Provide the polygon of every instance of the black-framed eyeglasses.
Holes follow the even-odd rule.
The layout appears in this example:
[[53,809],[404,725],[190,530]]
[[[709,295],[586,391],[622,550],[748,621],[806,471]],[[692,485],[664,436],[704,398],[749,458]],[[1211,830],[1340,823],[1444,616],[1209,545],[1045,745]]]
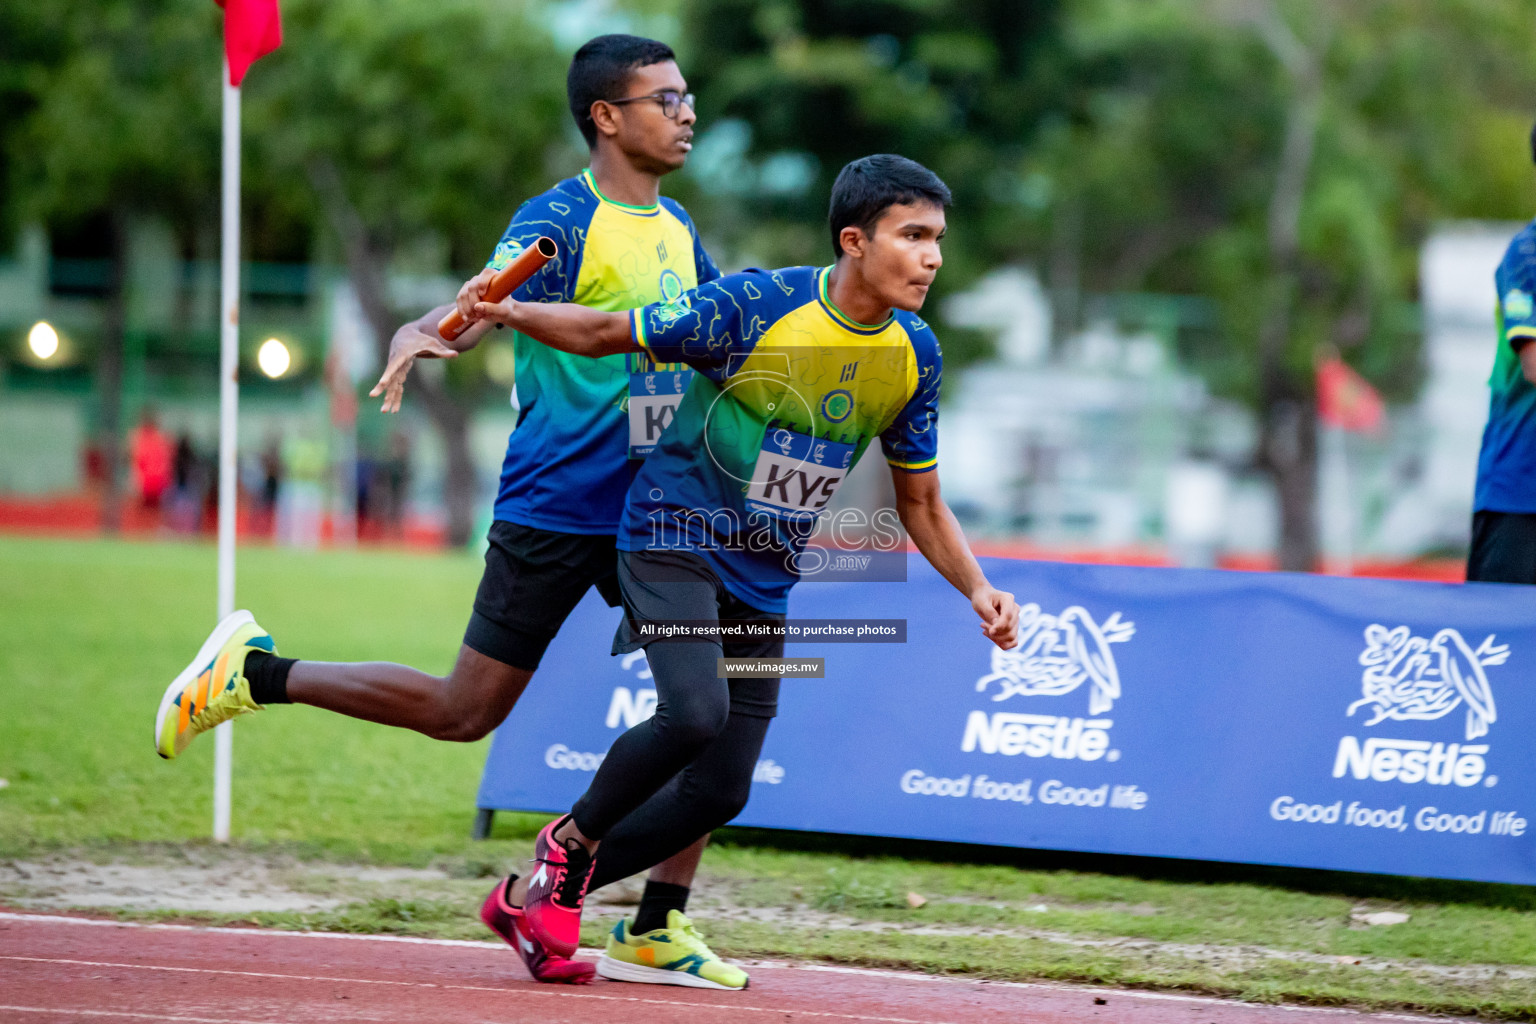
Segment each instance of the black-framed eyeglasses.
[[606,101],[614,105],[621,105],[643,100],[655,100],[661,104],[664,116],[670,119],[675,119],[682,104],[694,109],[695,97],[692,93],[681,94],[669,89],[650,94]]

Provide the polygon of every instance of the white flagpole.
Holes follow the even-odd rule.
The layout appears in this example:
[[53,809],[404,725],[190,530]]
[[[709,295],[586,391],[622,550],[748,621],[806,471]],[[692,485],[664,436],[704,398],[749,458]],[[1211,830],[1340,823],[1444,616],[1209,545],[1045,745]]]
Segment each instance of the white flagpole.
[[[230,84],[229,65],[225,59],[222,78],[223,116],[222,177],[220,408],[217,613],[221,620],[234,611],[235,573],[236,451],[238,395],[237,374],[238,370],[240,254],[240,89]],[[218,842],[230,839],[232,753],[232,721],[216,727],[213,808],[213,838]]]

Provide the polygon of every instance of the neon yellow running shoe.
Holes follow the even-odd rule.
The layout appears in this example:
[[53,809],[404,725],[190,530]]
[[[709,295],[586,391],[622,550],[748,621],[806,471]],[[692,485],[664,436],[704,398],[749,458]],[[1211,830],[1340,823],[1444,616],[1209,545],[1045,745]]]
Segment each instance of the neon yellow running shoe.
[[262,710],[262,706],[253,701],[243,672],[246,656],[251,650],[276,654],[274,641],[255,621],[249,611],[240,610],[226,617],[216,626],[193,660],[168,686],[160,702],[155,724],[155,746],[161,758],[173,759],[183,751],[195,736],[236,716]]
[[610,935],[605,952],[597,964],[597,973],[609,980],[731,990],[739,990],[748,987],[749,979],[745,971],[722,960],[712,952],[687,916],[675,909],[668,912],[667,927],[636,935],[630,933],[628,920],[619,921]]

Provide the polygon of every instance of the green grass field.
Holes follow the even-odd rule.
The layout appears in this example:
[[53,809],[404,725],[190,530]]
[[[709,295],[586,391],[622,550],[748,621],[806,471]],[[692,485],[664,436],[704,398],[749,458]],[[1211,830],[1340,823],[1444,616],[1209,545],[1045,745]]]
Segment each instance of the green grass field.
[[[0,728],[0,776],[11,781],[0,802],[0,843],[8,848],[117,841],[197,841],[210,832],[212,744],[204,739],[173,763],[152,754],[152,720],[161,689],[192,656],[214,621],[215,557],[212,546],[0,539],[0,689],[8,709]],[[243,843],[306,842],[340,855],[423,856],[458,846],[467,832],[484,747],[445,745],[405,731],[371,727],[299,706],[237,722],[235,741],[235,833]],[[251,548],[240,552],[237,591],[241,606],[256,609],[282,650],[324,660],[393,660],[445,672],[455,655],[480,568],[477,557],[398,554],[311,554]]]
[[[274,709],[236,723],[234,841],[227,853],[210,843],[212,743],[201,741],[175,762],[162,762],[151,750],[151,720],[162,686],[188,660],[212,623],[215,588],[212,546],[0,538],[0,779],[0,862],[54,858],[128,863],[223,856],[299,864],[295,885],[339,897],[337,910],[239,914],[256,924],[484,938],[474,915],[488,879],[526,855],[538,817],[502,814],[492,841],[467,839],[485,744],[449,745],[301,707]],[[1536,1019],[1536,892],[1529,888],[728,830],[707,853],[694,907],[715,948],[730,956],[787,956],[1014,979],[1043,978],[1174,988],[1266,999],[1477,1014],[1492,1019]],[[239,604],[253,608],[285,654],[333,660],[396,660],[443,672],[455,653],[480,566],[475,556],[249,550],[239,554]],[[346,882],[348,867],[363,864],[442,868],[439,880],[365,890]],[[1361,910],[1404,910],[1412,919],[1395,927],[1361,928],[1350,915]],[[589,921],[587,941],[596,942],[609,921]],[[908,892],[923,894],[925,906],[909,906]],[[176,915],[230,921],[229,915]]]

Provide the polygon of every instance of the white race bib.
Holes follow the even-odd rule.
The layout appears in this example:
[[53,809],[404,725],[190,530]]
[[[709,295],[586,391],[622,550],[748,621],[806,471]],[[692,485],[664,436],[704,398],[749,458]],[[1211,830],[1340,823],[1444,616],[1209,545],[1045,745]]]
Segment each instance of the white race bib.
[[816,514],[829,502],[850,469],[856,446],[817,438],[781,427],[769,426],[753,470],[746,498],[747,508],[787,518]]
[[629,426],[629,458],[634,459],[644,458],[653,451],[660,436],[675,416],[676,409],[694,374],[693,369],[681,368],[672,370],[631,373],[628,404]]

